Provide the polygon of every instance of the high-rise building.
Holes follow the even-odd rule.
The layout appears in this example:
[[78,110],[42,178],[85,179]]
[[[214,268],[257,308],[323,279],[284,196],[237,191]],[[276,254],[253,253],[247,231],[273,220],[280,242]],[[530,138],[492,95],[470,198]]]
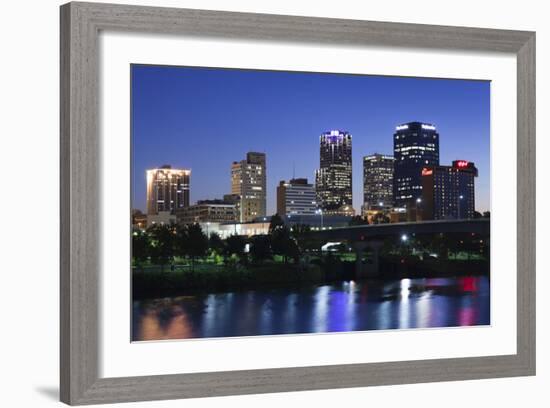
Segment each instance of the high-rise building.
[[439,165],[439,136],[434,125],[417,122],[411,122],[397,126],[394,136],[394,174],[393,193],[395,205],[402,208],[415,203],[417,199],[421,197],[422,193],[422,182],[421,178],[422,168],[426,166],[435,166]]
[[324,210],[336,210],[341,207],[352,205],[352,136],[348,131],[332,130],[321,134],[320,139],[320,167],[316,172],[316,185],[317,201],[320,207]]
[[277,188],[277,212],[280,216],[295,215],[314,215],[317,209],[315,185],[309,184],[307,178],[299,178],[297,179],[292,179],[288,182],[280,181],[279,185]]
[[156,215],[160,212],[168,212],[173,215],[177,209],[189,206],[190,194],[190,178],[191,170],[187,169],[172,169],[170,165],[165,165],[159,168],[146,170],[147,184],[147,215]]
[[377,153],[363,157],[363,185],[364,201],[363,208],[365,211],[372,210],[381,210],[386,208],[390,208],[393,204],[393,188],[394,160],[393,156],[379,154]]
[[475,209],[475,196],[474,179],[478,176],[478,171],[473,162],[469,162],[464,160],[454,160],[451,166],[425,166],[422,170],[422,181],[423,187],[419,210],[421,211],[423,219],[456,219],[473,218]]
[[231,170],[231,194],[240,197],[239,203],[240,213],[239,217],[241,222],[248,222],[257,217],[266,216],[266,153],[248,152],[245,160],[237,162],[233,162]]

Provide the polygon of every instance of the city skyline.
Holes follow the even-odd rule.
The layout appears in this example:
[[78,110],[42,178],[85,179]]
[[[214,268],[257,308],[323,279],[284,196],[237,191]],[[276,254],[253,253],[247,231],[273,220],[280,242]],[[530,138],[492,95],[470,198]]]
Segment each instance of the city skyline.
[[475,162],[481,176],[476,180],[476,209],[481,212],[489,209],[489,82],[473,81],[327,74],[132,65],[132,146],[133,150],[132,207],[145,210],[145,170],[169,164],[174,168],[191,169],[190,194],[192,204],[199,200],[219,198],[231,192],[231,164],[240,159],[249,151],[265,152],[267,157],[267,216],[276,212],[276,186],[281,181],[296,177],[312,180],[319,165],[319,135],[333,129],[348,130],[353,137],[353,206],[358,214],[363,201],[362,176],[363,157],[374,153],[391,154],[393,149],[393,135],[397,124],[416,120],[435,124],[440,135],[440,163],[445,166],[458,158]]

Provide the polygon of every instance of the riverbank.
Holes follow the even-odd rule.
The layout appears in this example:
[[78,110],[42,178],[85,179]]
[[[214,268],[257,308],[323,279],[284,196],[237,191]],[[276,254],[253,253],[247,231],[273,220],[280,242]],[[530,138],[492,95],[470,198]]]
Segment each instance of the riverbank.
[[318,265],[300,266],[289,264],[268,264],[264,265],[233,265],[226,267],[211,266],[210,268],[201,268],[170,271],[168,268],[165,272],[133,271],[132,278],[132,290],[134,299],[181,294],[191,291],[195,292],[204,290],[220,292],[252,289],[256,287],[297,285],[324,282],[325,276]]
[[[132,296],[134,300],[194,293],[205,291],[212,292],[222,292],[246,290],[269,287],[293,287],[322,284],[357,279],[355,272],[355,263],[332,258],[321,261],[317,260],[307,265],[302,264],[280,263],[252,264],[245,265],[235,264],[226,266],[220,265],[197,265],[194,270],[190,268],[172,270],[168,266],[163,269],[132,270]],[[415,278],[433,278],[471,276],[489,276],[489,262],[485,260],[444,260],[432,259],[424,260],[400,258],[380,259],[380,274],[371,278],[383,281],[392,279]]]

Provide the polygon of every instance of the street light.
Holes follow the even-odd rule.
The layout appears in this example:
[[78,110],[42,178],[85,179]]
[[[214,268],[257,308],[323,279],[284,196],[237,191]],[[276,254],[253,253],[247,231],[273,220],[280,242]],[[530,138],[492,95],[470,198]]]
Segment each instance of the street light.
[[405,242],[408,240],[408,236],[405,234],[404,233],[401,237],[401,239],[404,243]]
[[319,209],[315,212],[319,214],[320,214],[321,226],[321,230],[325,229],[324,228],[323,219],[323,213],[322,209]]

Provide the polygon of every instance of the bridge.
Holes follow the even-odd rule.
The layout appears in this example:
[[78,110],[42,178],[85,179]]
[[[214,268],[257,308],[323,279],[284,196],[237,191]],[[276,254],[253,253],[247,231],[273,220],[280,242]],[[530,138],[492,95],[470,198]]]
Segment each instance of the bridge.
[[[403,236],[427,234],[452,233],[472,233],[489,236],[490,234],[490,219],[484,218],[480,219],[446,220],[437,220],[384,224],[378,224],[362,225],[312,231],[312,236],[318,239],[328,241],[346,241],[350,243],[356,254],[356,273],[358,277],[375,276],[379,274],[379,252],[383,245],[384,239],[391,236]],[[366,271],[362,262],[365,250],[371,250],[373,263],[369,271]]]

